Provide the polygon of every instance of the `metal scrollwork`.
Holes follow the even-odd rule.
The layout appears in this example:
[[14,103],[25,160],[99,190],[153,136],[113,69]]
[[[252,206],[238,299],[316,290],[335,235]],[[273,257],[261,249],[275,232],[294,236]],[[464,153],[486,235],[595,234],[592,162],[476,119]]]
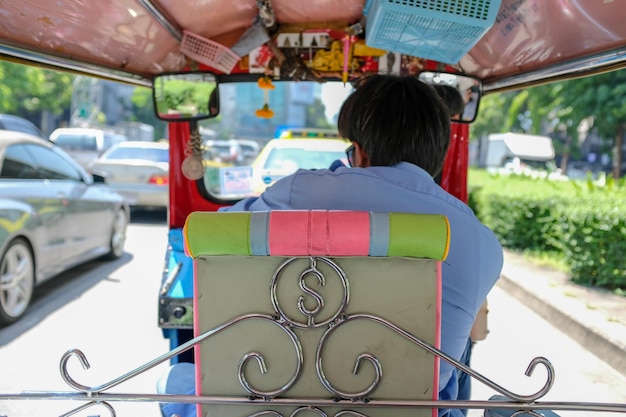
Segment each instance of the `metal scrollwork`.
[[282,417],[284,416],[280,413],[273,410],[266,410],[258,412],[257,412],[250,415],[249,417],[259,417],[267,415],[270,416],[278,417]]
[[263,355],[257,352],[252,352],[248,353],[241,358],[238,368],[238,378],[243,388],[249,393],[256,396],[270,399],[280,395],[289,390],[297,380],[301,372],[302,365],[304,360],[303,356],[302,347],[297,336],[293,330],[277,321],[273,318],[263,317],[263,319],[269,320],[280,327],[289,337],[293,344],[296,352],[297,359],[295,372],[284,386],[278,389],[271,391],[264,391],[256,388],[249,383],[245,377],[245,364],[251,359],[255,359],[259,366],[260,373],[263,374],[267,373],[267,369]]
[[380,323],[431,353],[445,360],[453,366],[467,373],[474,378],[505,396],[515,401],[527,403],[536,401],[548,393],[554,382],[554,369],[552,365],[546,358],[540,357],[534,358],[529,365],[525,374],[531,376],[536,366],[540,364],[547,369],[547,379],[543,387],[536,392],[529,395],[516,394],[499,385],[451,357],[437,348],[390,322],[380,317],[367,314],[355,314],[344,318],[334,326],[330,326],[320,339],[316,355],[316,365],[318,376],[321,382],[328,391],[343,398],[358,399],[370,394],[376,386],[382,376],[382,367],[373,355],[361,354],[357,362],[364,357],[376,364],[376,375],[375,380],[368,389],[358,393],[349,393],[343,392],[334,387],[327,378],[323,370],[322,357],[322,351],[326,341],[332,333],[349,321],[364,319]]
[[362,413],[357,412],[352,410],[341,410],[343,411],[338,412],[333,416],[336,417],[342,417],[346,415],[349,415],[357,417],[368,417],[368,416]]
[[316,267],[316,258],[310,258],[310,267],[301,273],[299,279],[299,285],[303,292],[313,297],[317,304],[315,308],[311,309],[306,308],[305,303],[305,296],[299,296],[297,303],[298,309],[303,315],[307,317],[307,327],[315,327],[314,317],[320,312],[324,305],[324,299],[318,292],[308,287],[305,280],[307,276],[312,275],[317,278],[318,285],[322,287],[325,286],[325,277]]
[[312,411],[317,413],[322,417],[327,417],[327,415],[324,411],[317,407],[309,406],[304,406],[298,408],[291,413],[290,417],[294,417],[298,414],[307,411]]
[[530,415],[536,417],[546,417],[542,414],[531,410],[523,411],[525,410],[519,410],[521,411],[517,411],[510,416],[513,417],[514,417],[526,415]]
[[[349,284],[344,272],[336,263],[329,259],[324,257],[311,257],[309,260],[309,267],[300,273],[298,282],[301,289],[306,295],[311,296],[317,305],[313,308],[308,308],[305,306],[306,298],[302,295],[298,297],[296,301],[298,310],[306,319],[306,321],[299,321],[294,318],[289,316],[282,308],[278,299],[277,292],[278,284],[286,268],[299,259],[297,258],[290,258],[278,267],[273,275],[271,283],[271,299],[274,309],[282,318],[285,322],[294,327],[299,328],[319,328],[327,325],[335,321],[343,314],[349,301]],[[327,278],[324,274],[318,267],[318,262],[321,262],[329,266],[334,272],[341,282],[343,289],[343,294],[339,307],[336,312],[326,319],[316,323],[315,317],[321,312],[325,305],[325,301],[319,292],[310,287],[306,281],[307,277],[312,277],[316,278],[318,286],[322,287],[326,285]]]
[[113,407],[109,403],[100,401],[91,401],[80,406],[58,417],[68,417],[76,414],[85,409],[100,405],[107,409],[109,412],[111,417],[116,417],[116,413]]
[[296,351],[297,361],[296,370],[288,382],[282,387],[273,391],[262,391],[252,386],[245,377],[245,365],[249,359],[255,359],[259,365],[260,371],[263,374],[267,373],[267,368],[262,355],[257,352],[251,352],[243,356],[239,363],[238,370],[238,377],[242,386],[248,393],[265,398],[273,398],[282,394],[290,389],[296,381],[301,372],[302,366],[304,360],[303,356],[302,347],[296,334],[287,326],[285,326],[272,319],[271,319],[273,323],[277,324],[290,338]]
[[79,383],[70,376],[67,367],[67,363],[71,357],[76,357],[85,369],[89,369],[90,366],[86,357],[82,351],[75,349],[67,351],[62,357],[60,364],[60,370],[63,380],[70,386],[76,390],[91,395],[98,394],[117,385],[162,363],[181,353],[190,349],[204,340],[242,321],[253,319],[258,319],[268,321],[278,326],[288,335],[295,348],[297,361],[295,373],[283,387],[273,391],[264,391],[256,389],[246,382],[243,370],[245,363],[251,358],[255,358],[262,363],[261,372],[267,371],[264,365],[260,354],[253,352],[246,355],[241,359],[239,367],[239,379],[245,390],[251,394],[266,398],[272,398],[285,392],[294,384],[301,372],[303,361],[302,347],[297,336],[289,326],[276,320],[272,316],[264,314],[247,314],[235,318],[194,338],[165,354],[117,378],[96,387],[90,387]]
[[[116,401],[139,401],[251,405],[256,407],[264,403],[277,407],[297,407],[288,417],[299,417],[302,413],[311,412],[323,417],[328,415],[320,407],[347,407],[351,409],[338,411],[333,417],[368,417],[354,409],[374,407],[458,408],[505,409],[513,411],[512,417],[527,415],[541,417],[540,409],[626,412],[625,404],[591,403],[569,403],[565,402],[541,403],[536,402],[548,393],[553,385],[555,377],[553,365],[544,356],[532,359],[524,374],[530,377],[540,364],[547,370],[547,380],[537,392],[527,395],[516,394],[502,387],[423,340],[381,317],[363,313],[348,315],[347,308],[350,297],[350,287],[345,273],[333,260],[323,257],[309,257],[307,266],[302,269],[297,282],[302,294],[289,301],[296,303],[290,309],[295,315],[299,313],[305,318],[298,321],[288,316],[279,303],[277,289],[280,280],[289,265],[297,269],[297,261],[306,262],[300,258],[291,258],[282,263],[273,274],[270,289],[271,301],[275,312],[271,314],[254,313],[237,316],[194,338],[163,355],[131,371],[101,385],[92,387],[81,384],[68,374],[68,361],[75,357],[85,370],[91,368],[83,352],[77,349],[70,350],[62,356],[59,367],[62,377],[67,384],[80,393],[34,393],[0,394],[0,400],[65,399],[84,401],[82,405],[61,416],[69,417],[91,407],[102,405],[113,417],[117,415],[109,402]],[[371,396],[382,381],[383,373],[382,363],[372,353],[366,352],[357,355],[352,372],[356,376],[366,361],[374,367],[373,381],[364,389],[358,392],[344,392],[332,385],[325,374],[322,359],[322,352],[332,334],[347,323],[356,320],[365,320],[380,324],[423,349],[440,358],[506,397],[505,401],[399,400],[375,398]],[[250,396],[222,396],[139,394],[112,394],[105,391],[150,369],[188,350],[214,335],[245,320],[269,321],[287,334],[295,349],[296,363],[295,372],[283,386],[274,390],[264,391],[252,386],[246,377],[255,366],[249,362],[256,361],[260,374],[269,373],[262,353],[254,351],[246,353],[240,360],[238,366],[239,383]],[[296,398],[283,396],[296,382],[300,376],[304,362],[303,348],[296,331],[300,332],[318,328],[321,335],[317,345],[315,363],[318,378],[322,385],[332,394],[332,398]],[[340,299],[325,300],[322,288],[333,281],[324,272],[329,268],[338,277],[343,293]],[[254,412],[248,417],[285,417],[280,412],[272,410]],[[323,310],[332,310],[320,319]],[[329,307],[338,304],[337,310]]]

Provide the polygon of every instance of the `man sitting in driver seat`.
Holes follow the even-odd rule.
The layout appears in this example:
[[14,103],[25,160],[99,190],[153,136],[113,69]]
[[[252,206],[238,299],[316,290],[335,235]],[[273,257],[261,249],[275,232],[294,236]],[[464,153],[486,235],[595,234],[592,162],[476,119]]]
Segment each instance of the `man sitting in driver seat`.
[[[502,248],[493,232],[481,223],[467,205],[442,189],[432,178],[441,171],[449,143],[450,129],[450,116],[444,103],[434,88],[413,77],[386,75],[374,75],[363,79],[342,105],[338,120],[338,129],[341,136],[352,141],[348,154],[351,167],[340,166],[333,169],[300,170],[278,181],[259,196],[245,199],[222,211],[305,210],[309,209],[442,214],[448,217],[451,232],[449,254],[442,267],[442,299],[441,350],[457,360],[461,358],[466,346],[475,317],[481,305],[499,277],[503,262]],[[459,371],[445,361],[441,361],[438,397],[442,400],[457,400]],[[194,368],[174,365],[165,392],[193,394],[171,388],[175,378],[185,378],[188,387],[193,387]],[[182,416],[196,415],[180,409],[183,405],[168,404],[167,416],[174,412]],[[440,409],[439,416],[463,417],[460,409]]]

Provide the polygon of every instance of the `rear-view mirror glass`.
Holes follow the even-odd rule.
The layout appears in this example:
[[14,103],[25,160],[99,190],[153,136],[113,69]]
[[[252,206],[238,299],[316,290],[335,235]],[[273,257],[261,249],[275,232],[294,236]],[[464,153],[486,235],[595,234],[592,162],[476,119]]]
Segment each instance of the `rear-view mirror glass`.
[[183,121],[198,120],[216,117],[219,113],[219,93],[217,80],[214,74],[207,72],[193,72],[187,73],[167,74],[156,76],[153,81],[153,97],[156,114],[159,119],[169,121]]
[[[424,82],[433,85],[447,86],[452,87],[458,91],[463,100],[463,108],[461,112],[456,114],[451,114],[451,120],[460,123],[472,123],[476,118],[482,93],[482,82],[477,78],[462,74],[457,74],[446,72],[424,71],[419,74],[419,79]],[[444,101],[447,101],[444,96]]]

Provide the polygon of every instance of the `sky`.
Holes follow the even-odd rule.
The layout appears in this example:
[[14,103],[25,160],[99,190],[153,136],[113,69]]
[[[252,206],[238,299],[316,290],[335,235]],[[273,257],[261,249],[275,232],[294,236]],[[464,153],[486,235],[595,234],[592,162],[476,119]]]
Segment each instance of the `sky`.
[[322,86],[321,98],[326,107],[326,117],[330,122],[334,124],[341,105],[348,94],[353,90],[349,83],[345,84],[338,82],[328,82],[321,85]]

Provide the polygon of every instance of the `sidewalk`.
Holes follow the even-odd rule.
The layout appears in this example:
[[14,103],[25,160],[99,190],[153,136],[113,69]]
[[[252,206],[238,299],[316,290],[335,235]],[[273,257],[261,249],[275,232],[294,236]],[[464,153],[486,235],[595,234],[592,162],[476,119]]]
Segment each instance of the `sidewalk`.
[[498,286],[531,308],[544,318],[619,372],[626,375],[626,298],[605,291],[587,288],[570,282],[566,274],[552,269],[531,264],[520,255],[505,250],[503,271]]

